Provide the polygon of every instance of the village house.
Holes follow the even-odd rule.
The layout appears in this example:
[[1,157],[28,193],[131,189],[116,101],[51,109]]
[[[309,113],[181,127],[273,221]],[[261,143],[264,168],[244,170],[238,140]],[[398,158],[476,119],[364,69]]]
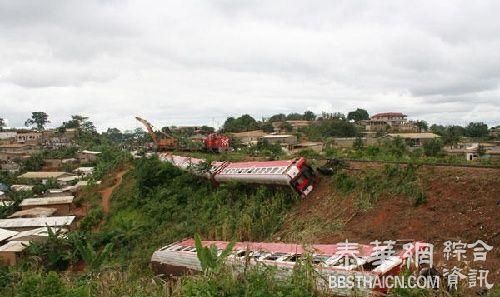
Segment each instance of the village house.
[[428,132],[423,132],[425,133],[389,133],[386,137],[393,139],[397,137],[404,139],[407,144],[412,147],[418,147],[431,140],[437,138],[441,137],[440,136],[436,134]]
[[13,131],[1,131],[0,134],[0,144],[6,144],[13,143],[17,140],[16,139],[17,132]]
[[489,136],[492,137],[496,138],[500,137],[500,126],[494,126],[496,127],[491,127],[489,131]]
[[35,228],[44,227],[46,226],[51,227],[63,227],[67,228],[71,230],[74,226],[75,216],[52,216],[50,217],[28,218],[0,219],[0,228],[17,231],[22,231],[31,230]]
[[253,131],[248,131],[244,132],[232,133],[231,134],[232,137],[238,140],[244,145],[252,145],[257,144],[257,143],[263,136],[268,135],[268,134],[261,130],[255,130]]
[[38,144],[41,140],[42,136],[42,132],[30,131],[18,131],[16,135],[16,142],[18,143],[31,144]]
[[84,150],[77,153],[77,158],[79,162],[83,164],[87,163],[91,163],[96,162],[99,154],[102,152]]
[[0,161],[6,162],[10,161],[14,161],[19,159],[23,159],[27,158],[34,153],[38,151],[37,147],[35,145],[31,144],[11,143],[13,144],[4,144],[0,145]]
[[297,142],[297,138],[295,135],[285,134],[278,134],[274,135],[266,135],[261,138],[271,144],[280,144],[289,145],[287,146],[295,145]]
[[[352,148],[356,140],[356,137],[336,137],[332,139],[332,141],[331,146],[337,148]],[[377,138],[369,137],[360,137],[361,141],[362,141],[364,146],[372,145],[376,145],[378,144],[378,140]]]
[[65,178],[70,178],[73,180],[78,177],[72,173],[62,172],[61,172],[39,171],[41,172],[27,172],[17,177],[19,178],[26,179],[41,180],[43,184],[44,183],[51,179],[57,180],[60,184],[63,184],[67,182]]
[[407,115],[400,112],[388,112],[384,113],[379,113],[374,115],[368,120],[360,121],[360,124],[365,127],[365,131],[379,131],[386,132],[384,131],[397,132],[418,132],[418,128],[414,122],[407,120]]
[[283,132],[283,126],[287,124],[291,127],[293,132],[297,132],[298,130],[299,129],[311,125],[312,121],[302,120],[288,120],[286,121],[282,121],[272,122],[271,125],[272,125],[275,132]]
[[10,241],[0,247],[0,265],[13,266],[17,264],[21,256],[21,253],[30,245],[30,241]]
[[31,198],[24,199],[20,205],[22,210],[26,210],[38,207],[45,207],[56,208],[56,215],[66,215],[70,214],[74,196],[55,196],[53,197]]

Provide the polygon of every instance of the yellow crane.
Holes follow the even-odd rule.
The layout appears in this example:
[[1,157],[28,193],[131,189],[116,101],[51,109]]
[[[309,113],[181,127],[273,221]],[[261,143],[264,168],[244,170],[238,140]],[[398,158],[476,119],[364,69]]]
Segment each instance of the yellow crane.
[[145,126],[148,132],[151,136],[154,143],[157,151],[162,151],[175,150],[178,146],[178,140],[173,136],[159,130],[160,138],[157,133],[153,129],[153,125],[146,120],[139,117],[134,117]]

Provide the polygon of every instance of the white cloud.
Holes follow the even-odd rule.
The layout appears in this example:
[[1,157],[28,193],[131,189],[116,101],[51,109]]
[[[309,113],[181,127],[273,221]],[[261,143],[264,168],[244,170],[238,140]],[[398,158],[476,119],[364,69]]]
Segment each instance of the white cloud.
[[495,14],[500,8],[499,1],[439,1],[293,1],[213,1],[209,2],[189,1],[0,1],[0,116],[9,119],[12,124],[21,125],[33,110],[47,111],[54,125],[67,120],[71,114],[82,113],[90,117],[101,130],[113,125],[123,129],[140,126],[132,117],[140,114],[158,125],[209,124],[222,123],[227,116],[249,113],[259,118],[281,112],[301,112],[307,109],[347,112],[361,106],[372,113],[384,111],[403,111],[412,117],[440,123],[464,123],[468,121],[483,121],[496,125],[500,116],[500,21]]

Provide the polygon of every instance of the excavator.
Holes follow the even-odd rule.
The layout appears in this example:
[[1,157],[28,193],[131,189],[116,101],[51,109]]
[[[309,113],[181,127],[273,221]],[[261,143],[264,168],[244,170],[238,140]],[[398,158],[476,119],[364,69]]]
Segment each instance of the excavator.
[[146,120],[139,117],[135,118],[144,125],[151,136],[153,141],[154,142],[156,151],[164,151],[175,150],[178,146],[178,140],[173,135],[166,133],[162,131],[159,131],[159,133],[155,132],[151,123],[150,123]]

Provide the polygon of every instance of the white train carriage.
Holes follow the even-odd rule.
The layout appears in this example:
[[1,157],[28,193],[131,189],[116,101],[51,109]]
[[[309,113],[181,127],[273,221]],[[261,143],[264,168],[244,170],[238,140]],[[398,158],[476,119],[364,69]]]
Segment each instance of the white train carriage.
[[[257,162],[212,162],[210,170],[201,171],[191,170],[196,174],[205,176],[219,183],[234,181],[245,183],[262,184],[283,185],[290,186],[302,196],[308,195],[313,189],[316,178],[313,170],[306,162],[305,158],[298,158],[290,160],[269,161]],[[164,154],[158,155],[162,161],[169,162],[178,167],[184,170],[190,170],[206,162],[202,159]]]
[[[307,253],[318,275],[317,281],[320,288],[328,288],[328,281],[331,276],[354,276],[371,282],[378,276],[396,275],[400,273],[409,254],[400,247],[396,247],[392,256],[382,257],[377,257],[390,247],[381,246],[377,249],[369,245],[354,244],[354,248],[343,254],[343,247],[336,244],[316,244],[308,247],[307,252],[302,245],[286,243],[271,243],[237,242],[227,259],[226,264],[233,267],[236,271],[243,272],[245,265],[257,265],[258,263],[277,268],[275,276],[279,279],[285,279],[291,277],[295,264]],[[195,242],[192,238],[168,245],[154,252],[151,259],[152,267],[155,273],[170,276],[177,276],[202,270],[196,251]],[[352,289],[344,288],[331,289],[335,295],[350,296],[357,292],[356,296],[377,296],[387,292],[382,288],[373,288],[360,286]],[[207,247],[213,245],[217,247],[219,253],[228,246],[228,242],[220,241],[202,241],[202,245]],[[381,262],[378,266],[373,265],[377,260]]]

